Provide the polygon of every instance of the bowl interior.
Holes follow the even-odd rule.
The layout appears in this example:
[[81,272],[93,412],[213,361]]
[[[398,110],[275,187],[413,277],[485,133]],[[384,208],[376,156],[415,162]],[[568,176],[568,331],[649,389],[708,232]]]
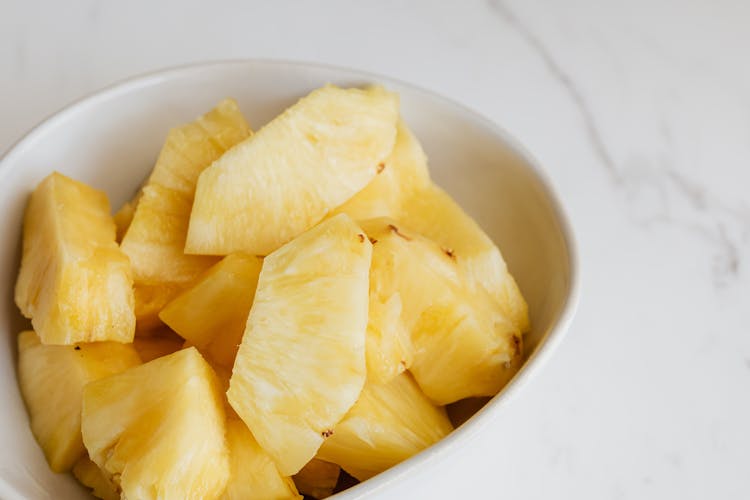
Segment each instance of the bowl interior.
[[[455,103],[401,83],[349,70],[293,63],[246,61],[204,65],[172,70],[126,82],[92,96],[55,115],[24,138],[0,161],[0,212],[5,217],[0,232],[0,395],[4,408],[0,428],[0,479],[0,498],[87,497],[69,476],[51,474],[30,432],[27,417],[17,386],[15,372],[17,333],[29,324],[20,317],[12,298],[19,261],[22,216],[29,192],[54,169],[106,191],[114,208],[129,199],[153,165],[168,128],[193,119],[227,95],[236,98],[254,128],[258,128],[305,93],[327,82],[345,86],[379,82],[400,93],[403,114],[428,153],[433,178],[459,201],[499,245],[530,306],[533,330],[526,338],[528,358],[522,372],[534,363],[534,354],[550,339],[563,315],[569,313],[573,283],[572,250],[564,219],[551,193],[524,155],[495,126]],[[475,417],[453,435],[454,441],[477,424]],[[500,393],[483,412],[493,410],[504,396]],[[356,488],[377,487],[378,477]],[[416,457],[396,468],[401,470],[420,460]]]

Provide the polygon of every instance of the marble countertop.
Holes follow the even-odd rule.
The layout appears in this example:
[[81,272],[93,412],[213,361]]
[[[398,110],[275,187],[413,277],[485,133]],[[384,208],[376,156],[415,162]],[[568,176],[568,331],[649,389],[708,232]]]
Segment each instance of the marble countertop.
[[[540,160],[570,214],[580,247],[582,291],[578,314],[571,330],[549,362],[508,407],[488,432],[421,475],[423,497],[640,499],[747,498],[750,494],[750,103],[750,3],[743,1],[572,1],[370,2],[217,2],[209,8],[201,1],[135,2],[72,1],[66,2],[4,1],[0,21],[0,151],[4,151],[32,125],[74,99],[127,76],[183,63],[216,59],[255,57],[318,61],[383,73],[434,90],[472,107],[506,127]],[[386,496],[395,498],[408,493],[396,487]]]

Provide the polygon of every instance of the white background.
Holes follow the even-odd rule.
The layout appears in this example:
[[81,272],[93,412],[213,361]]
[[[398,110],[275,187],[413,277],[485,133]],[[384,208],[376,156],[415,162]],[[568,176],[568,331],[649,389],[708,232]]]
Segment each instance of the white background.
[[[464,103],[504,126],[538,157],[567,208],[579,240],[583,290],[579,311],[570,333],[545,368],[504,411],[490,429],[459,452],[420,474],[422,494],[436,498],[750,498],[750,1],[479,1],[196,2],[16,1],[0,0],[0,151],[4,151],[29,128],[70,101],[127,76],[173,65],[204,60],[255,57],[316,61],[374,71],[420,85]],[[387,493],[395,498],[406,493],[397,487]]]

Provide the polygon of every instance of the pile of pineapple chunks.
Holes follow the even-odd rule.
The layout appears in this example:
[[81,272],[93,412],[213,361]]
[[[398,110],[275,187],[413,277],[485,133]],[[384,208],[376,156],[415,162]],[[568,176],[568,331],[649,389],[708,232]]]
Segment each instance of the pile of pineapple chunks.
[[380,87],[344,89],[328,86],[314,90],[254,134],[231,98],[196,120],[170,131],[153,170],[137,195],[112,217],[106,194],[56,172],[42,181],[32,194],[24,218],[22,262],[15,293],[16,304],[34,327],[18,335],[20,388],[30,415],[31,428],[53,471],[69,471],[103,499],[253,499],[325,497],[333,493],[342,470],[362,482],[428,447],[453,431],[445,406],[470,398],[495,395],[517,370],[522,358],[522,336],[529,328],[527,306],[497,247],[470,217],[429,178],[425,153],[399,115],[398,96]]

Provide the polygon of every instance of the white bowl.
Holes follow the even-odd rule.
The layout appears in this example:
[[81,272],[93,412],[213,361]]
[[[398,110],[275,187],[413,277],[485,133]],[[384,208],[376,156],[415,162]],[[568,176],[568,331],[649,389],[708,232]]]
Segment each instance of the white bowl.
[[13,302],[13,290],[19,263],[22,216],[29,192],[54,169],[106,191],[114,208],[129,198],[151,169],[168,128],[195,118],[227,95],[235,98],[255,129],[307,92],[328,82],[347,87],[379,82],[400,93],[403,115],[427,151],[434,180],[454,196],[499,245],[528,302],[534,330],[526,337],[527,357],[524,366],[504,390],[447,438],[407,461],[339,495],[343,498],[368,496],[376,492],[387,495],[389,483],[410,480],[409,471],[422,467],[464,442],[492,420],[537,369],[567,329],[576,305],[576,261],[573,237],[560,205],[532,158],[498,126],[461,105],[399,81],[351,70],[303,63],[264,61],[234,61],[198,65],[162,71],[123,82],[75,103],[40,124],[14,146],[0,162],[0,211],[5,219],[0,231],[0,331],[3,341],[0,347],[0,398],[3,410],[0,420],[0,498],[89,498],[70,476],[51,473],[32,435],[16,381],[16,336],[26,325]]

